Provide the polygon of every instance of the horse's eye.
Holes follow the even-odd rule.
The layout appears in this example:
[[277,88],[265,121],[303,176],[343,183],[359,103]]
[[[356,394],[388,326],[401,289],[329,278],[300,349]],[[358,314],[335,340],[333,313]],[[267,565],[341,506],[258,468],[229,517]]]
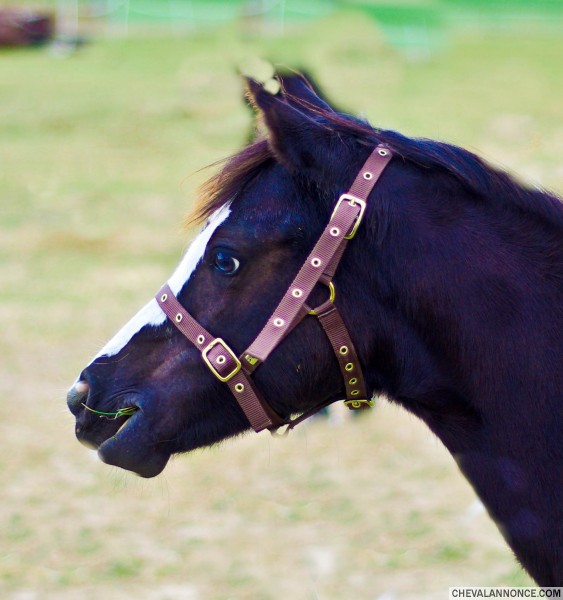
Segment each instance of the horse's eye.
[[220,250],[215,253],[214,257],[214,261],[213,265],[217,270],[226,275],[234,275],[240,267],[240,261],[236,258],[230,254],[225,251]]

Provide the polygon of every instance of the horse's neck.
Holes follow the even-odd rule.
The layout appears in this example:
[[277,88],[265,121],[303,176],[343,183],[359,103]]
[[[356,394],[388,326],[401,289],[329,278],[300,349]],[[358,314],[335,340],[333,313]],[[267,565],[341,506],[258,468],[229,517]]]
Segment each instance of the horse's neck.
[[520,403],[518,395],[504,395],[504,405],[496,398],[481,398],[479,410],[472,409],[473,402],[456,394],[451,390],[446,389],[427,395],[422,399],[399,397],[398,401],[425,421],[436,435],[442,440],[473,487],[521,563],[540,584],[548,586],[563,586],[563,501],[561,497],[562,469],[560,408],[545,413],[539,397],[537,403]]
[[[526,255],[522,258],[517,247],[499,246],[499,237],[485,231],[475,246],[463,238],[451,252],[451,261],[428,265],[413,252],[395,260],[404,269],[396,280],[394,294],[396,308],[390,308],[382,325],[374,310],[374,320],[383,331],[373,330],[374,339],[390,339],[371,358],[374,369],[373,381],[377,381],[389,395],[423,419],[448,448],[477,492],[520,560],[542,585],[563,585],[561,470],[561,391],[563,387],[562,351],[560,313],[562,300],[557,285],[544,279],[546,265],[540,265],[540,271]],[[380,282],[373,282],[374,297],[379,293]]]

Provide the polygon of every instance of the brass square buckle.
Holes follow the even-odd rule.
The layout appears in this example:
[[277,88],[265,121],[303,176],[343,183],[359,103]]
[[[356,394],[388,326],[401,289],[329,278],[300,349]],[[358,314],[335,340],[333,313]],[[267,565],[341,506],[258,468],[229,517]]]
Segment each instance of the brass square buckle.
[[[235,376],[241,370],[241,363],[238,358],[221,337],[216,339],[209,343],[202,351],[202,355],[203,359],[215,377],[222,382],[227,382]],[[225,376],[222,376],[215,366],[211,362],[208,356],[209,352],[217,345],[221,345],[225,352],[235,361],[235,366],[233,370]]]
[[352,239],[355,235],[358,229],[363,217],[366,207],[366,203],[365,201],[350,194],[345,193],[341,195],[335,207],[331,216],[331,221],[334,216],[342,203],[343,201],[349,202],[351,206],[359,205],[360,211],[350,232],[345,236],[345,239]]

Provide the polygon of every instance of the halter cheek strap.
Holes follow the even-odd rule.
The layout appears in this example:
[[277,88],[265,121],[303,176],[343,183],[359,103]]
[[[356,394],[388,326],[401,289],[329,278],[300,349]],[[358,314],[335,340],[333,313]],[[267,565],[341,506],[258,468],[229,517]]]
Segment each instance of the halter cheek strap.
[[[387,146],[380,144],[370,154],[348,192],[340,196],[329,222],[285,294],[262,330],[246,351],[238,357],[221,338],[215,338],[184,309],[166,284],[158,293],[155,299],[174,325],[201,351],[202,359],[215,377],[228,385],[255,431],[266,429],[274,431],[285,425],[290,429],[322,408],[337,400],[333,398],[292,420],[280,418],[261,396],[253,383],[251,375],[296,325],[309,314],[318,318],[329,340],[337,359],[344,383],[346,396],[345,403],[351,409],[364,409],[372,406],[354,345],[334,302],[336,292],[332,280],[347,244],[355,235],[363,218],[369,194],[392,157],[392,152]],[[329,300],[313,310],[305,303],[314,288],[319,283],[326,285],[330,293]]]
[[258,431],[271,427],[280,427],[286,423],[266,403],[262,401],[251,379],[241,367],[241,363],[237,356],[221,338],[215,338],[190,315],[179,302],[167,284],[161,288],[156,297],[157,302],[171,321],[191,343],[200,350],[204,362],[216,378],[227,384],[243,410],[253,428]]

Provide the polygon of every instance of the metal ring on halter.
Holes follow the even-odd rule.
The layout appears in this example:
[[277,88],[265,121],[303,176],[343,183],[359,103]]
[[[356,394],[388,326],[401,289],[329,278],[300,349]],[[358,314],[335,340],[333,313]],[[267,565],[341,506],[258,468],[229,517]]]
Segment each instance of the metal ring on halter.
[[[332,281],[329,281],[327,284],[329,291],[329,298],[328,302],[333,303],[334,303],[336,291],[335,293],[335,287]],[[310,315],[315,316],[319,315],[315,309],[311,309],[308,313]]]

